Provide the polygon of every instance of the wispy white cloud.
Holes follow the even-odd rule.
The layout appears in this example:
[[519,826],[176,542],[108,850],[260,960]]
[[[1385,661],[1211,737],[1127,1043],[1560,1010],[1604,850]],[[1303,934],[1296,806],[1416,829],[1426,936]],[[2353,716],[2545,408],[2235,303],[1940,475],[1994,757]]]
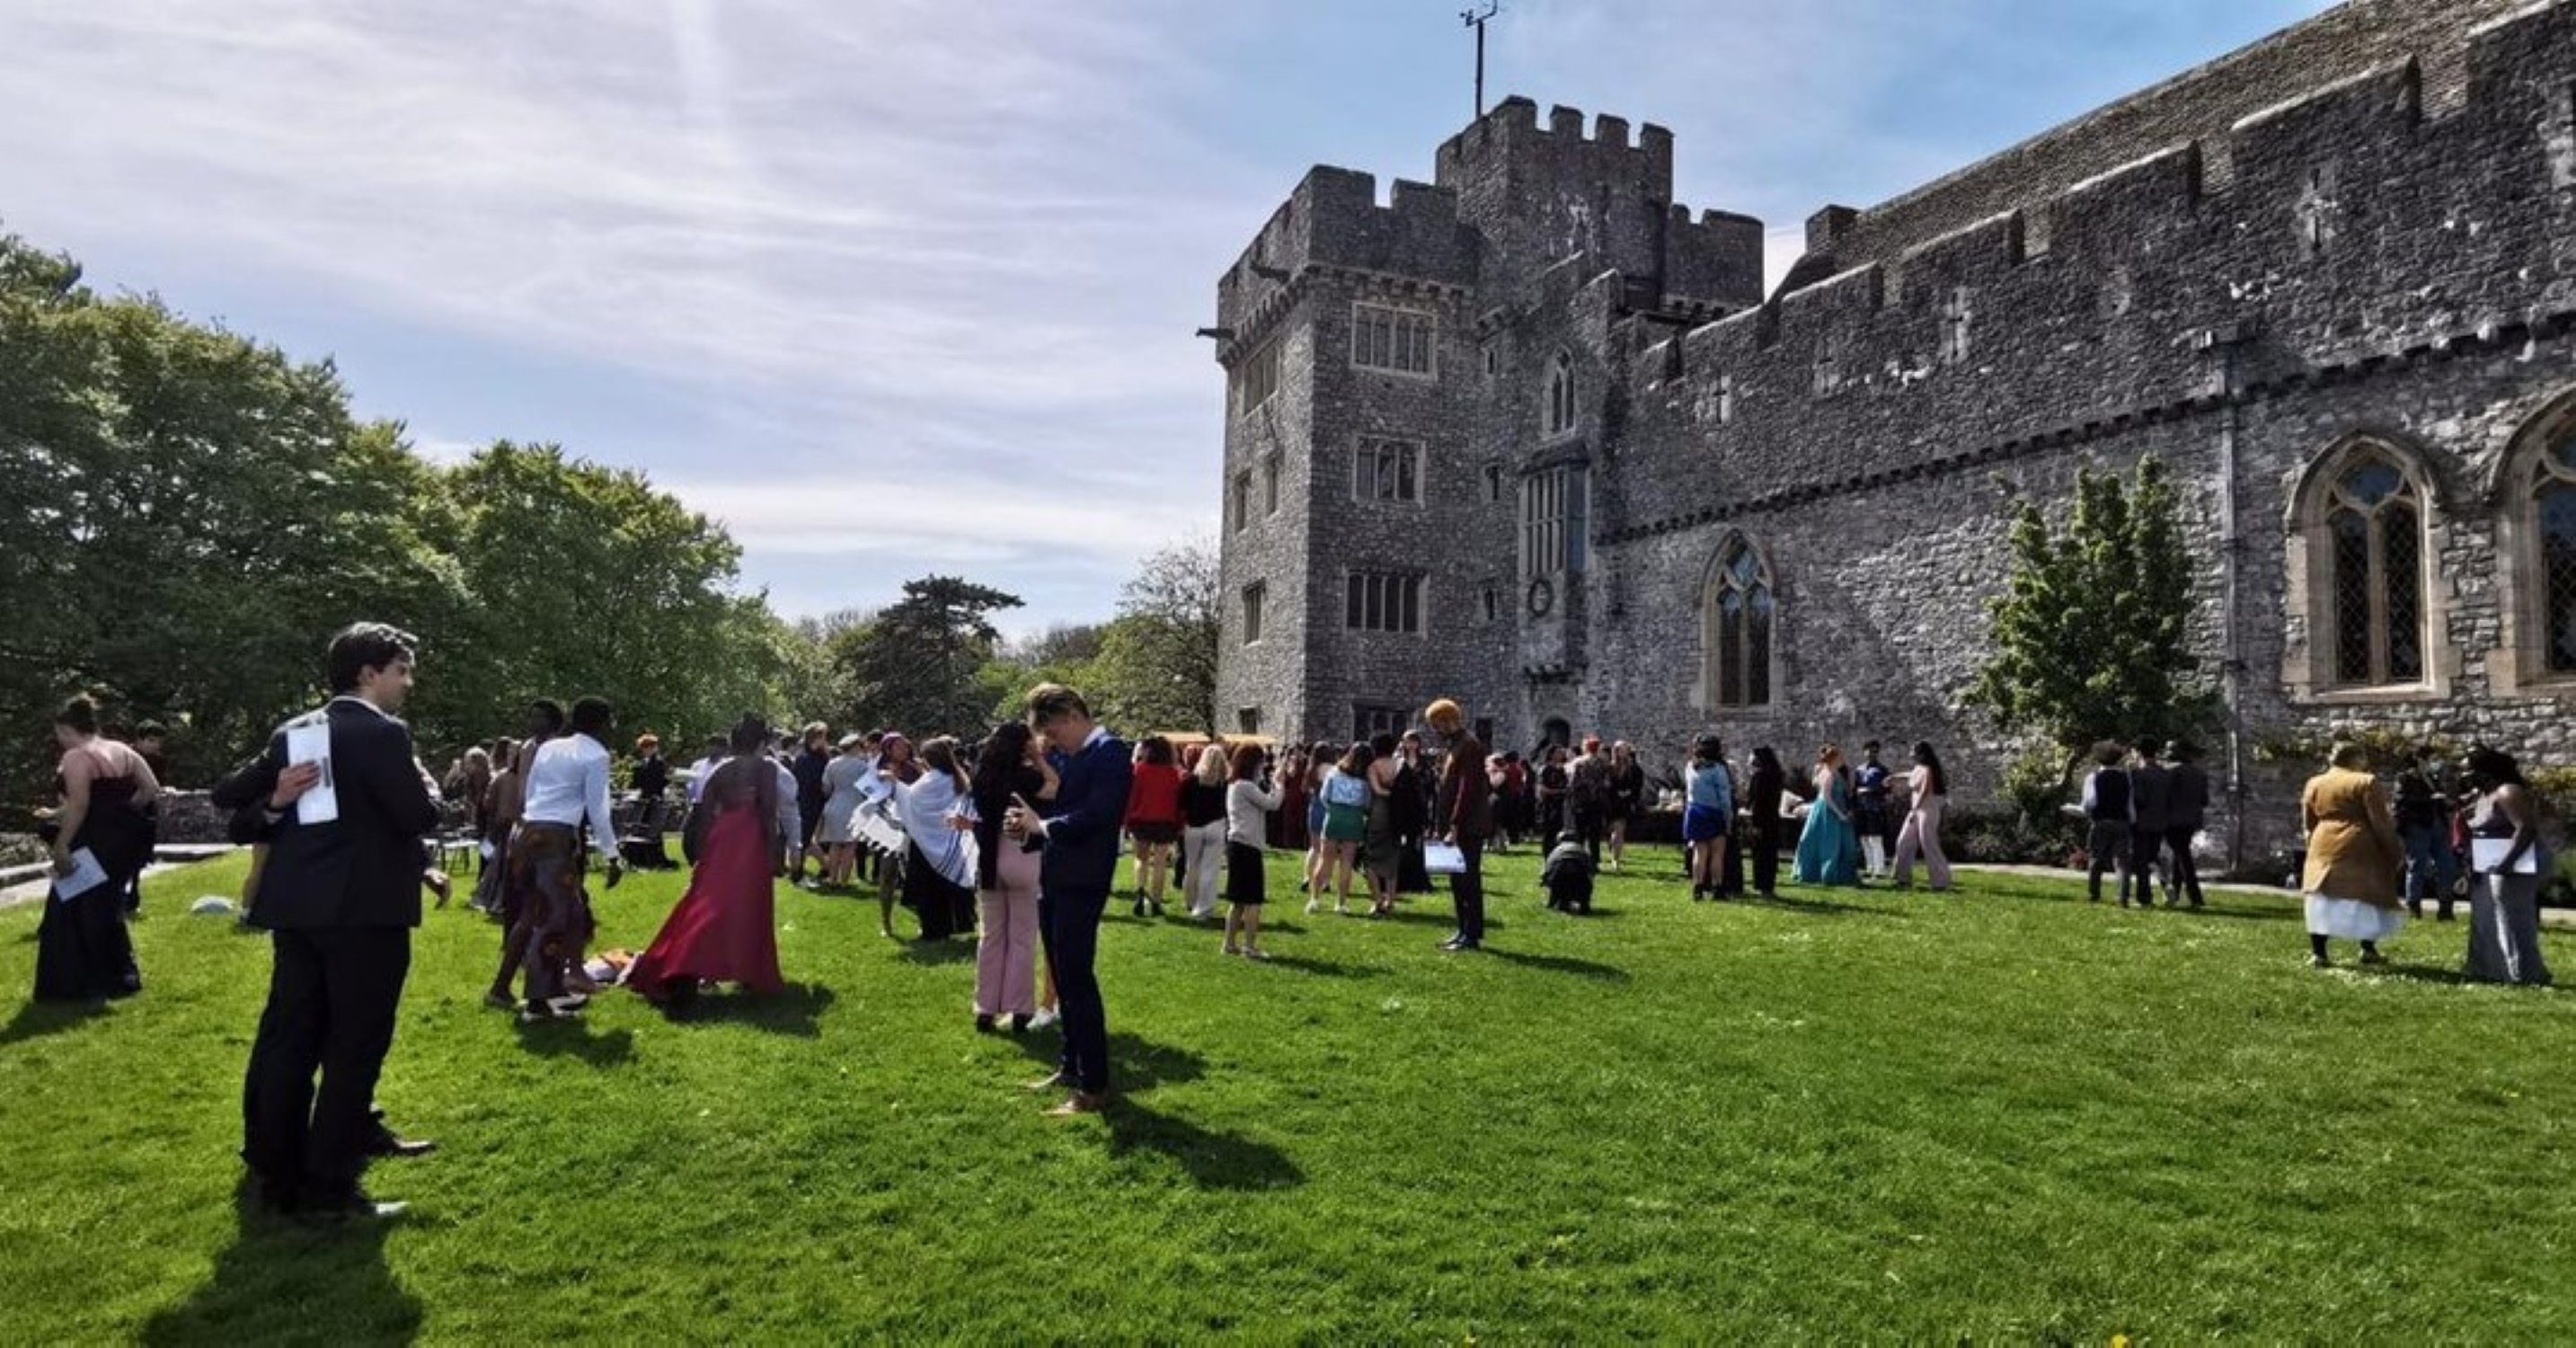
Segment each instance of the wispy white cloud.
[[[183,227],[200,253],[230,264],[324,281],[346,302],[504,344],[568,354],[682,384],[728,428],[753,429],[770,471],[819,483],[899,480],[915,491],[975,491],[988,468],[1035,462],[1131,487],[1141,466],[1163,502],[1213,501],[1213,466],[1195,459],[1183,408],[1212,436],[1216,374],[1187,336],[1214,272],[1248,226],[1225,162],[1150,104],[1151,70],[1176,64],[1148,4],[1037,9],[922,4],[587,0],[513,7],[248,0],[222,6],[109,0],[0,14],[0,49],[31,53],[0,98],[0,157],[32,180],[37,215],[81,220],[89,236],[163,242]],[[1151,442],[1084,456],[1033,444],[1027,426],[1104,430],[1124,419],[1157,421]],[[1190,266],[1139,280],[1138,258],[1171,259],[1175,235],[1195,240]]]
[[[733,526],[791,611],[879,600],[918,565],[991,567],[1082,617],[1104,611],[1133,556],[1214,516],[1220,380],[1191,329],[1207,319],[1215,276],[1314,159],[1419,178],[1465,100],[1462,36],[1445,10],[1349,0],[1266,6],[1115,0],[1048,5],[932,0],[225,0],[38,0],[0,7],[0,214],[43,241],[242,278],[299,311],[365,316],[392,336],[346,374],[362,394],[406,336],[423,333],[433,404],[389,408],[451,433],[418,437],[435,457],[468,452],[455,430],[564,441],[579,454],[634,465]],[[1764,217],[1774,280],[1797,256],[1805,216],[1828,200],[1866,206],[2111,94],[2318,6],[2321,0],[2101,0],[2076,8],[2019,0],[1516,0],[1495,29],[1494,88],[1672,126],[1683,200]],[[687,417],[640,447],[583,437],[575,406],[642,391]],[[582,370],[585,399],[477,398],[514,364]],[[1085,524],[1058,506],[1083,500],[1115,523]],[[111,282],[159,285],[149,269]]]

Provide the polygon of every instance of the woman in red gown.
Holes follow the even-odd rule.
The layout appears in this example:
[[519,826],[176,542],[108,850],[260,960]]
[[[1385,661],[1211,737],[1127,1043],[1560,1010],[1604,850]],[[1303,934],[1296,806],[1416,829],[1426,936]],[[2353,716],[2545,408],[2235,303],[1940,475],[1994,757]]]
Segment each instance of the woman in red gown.
[[705,982],[734,982],[754,993],[776,993],[784,987],[778,963],[774,923],[774,883],[779,855],[777,773],[762,751],[769,739],[768,727],[760,717],[747,716],[732,730],[732,757],[713,772],[689,821],[691,831],[704,830],[692,851],[698,859],[687,890],[648,949],[630,968],[627,985],[657,1003],[685,1002]]

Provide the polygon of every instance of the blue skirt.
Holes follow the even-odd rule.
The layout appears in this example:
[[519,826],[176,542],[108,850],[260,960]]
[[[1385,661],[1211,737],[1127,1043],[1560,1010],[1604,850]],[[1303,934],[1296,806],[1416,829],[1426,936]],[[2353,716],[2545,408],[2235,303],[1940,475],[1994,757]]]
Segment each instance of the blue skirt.
[[1682,823],[1683,838],[1687,842],[1702,842],[1724,837],[1727,832],[1727,820],[1716,807],[1693,802],[1686,805]]

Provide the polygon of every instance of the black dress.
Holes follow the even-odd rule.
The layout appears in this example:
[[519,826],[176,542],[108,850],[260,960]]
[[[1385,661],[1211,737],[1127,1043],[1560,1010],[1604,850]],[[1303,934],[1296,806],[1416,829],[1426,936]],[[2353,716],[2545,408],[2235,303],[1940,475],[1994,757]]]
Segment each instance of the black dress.
[[1427,779],[1419,767],[1409,763],[1398,771],[1391,788],[1391,813],[1398,846],[1397,891],[1405,894],[1435,892],[1425,863],[1425,839],[1432,807]]
[[130,995],[141,990],[141,981],[123,911],[124,895],[148,863],[157,832],[152,817],[135,804],[136,782],[129,776],[92,781],[88,811],[69,850],[91,850],[107,880],[67,900],[48,895],[40,922],[34,998],[40,1001],[81,1001]]

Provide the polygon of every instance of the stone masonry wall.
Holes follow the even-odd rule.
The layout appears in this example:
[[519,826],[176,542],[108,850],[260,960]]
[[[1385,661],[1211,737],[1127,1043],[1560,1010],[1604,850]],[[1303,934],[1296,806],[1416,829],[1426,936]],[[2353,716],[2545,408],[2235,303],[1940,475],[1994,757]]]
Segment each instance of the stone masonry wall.
[[[1876,210],[1820,219],[1846,269],[1758,305],[1759,223],[1670,206],[1670,135],[1557,109],[1544,129],[1526,100],[1509,100],[1439,150],[1436,186],[1398,183],[1382,207],[1367,176],[1317,169],[1218,285],[1228,367],[1287,333],[1289,385],[1263,414],[1228,420],[1227,469],[1279,452],[1304,497],[1226,544],[1228,584],[1265,577],[1271,636],[1227,660],[1228,705],[1277,707],[1265,730],[1343,738],[1355,703],[1409,706],[1449,693],[1495,721],[1497,747],[1526,747],[1549,718],[1637,741],[1658,765],[1705,727],[1800,761],[1824,740],[1932,738],[1950,748],[1964,794],[1983,795],[2014,749],[1959,703],[1983,651],[1987,600],[2002,585],[2009,494],[2062,503],[2080,465],[2120,469],[2153,452],[2177,472],[2202,567],[2194,648],[2212,669],[2227,658],[2220,561],[2235,534],[2242,596],[2233,624],[2248,741],[2304,741],[2355,721],[2502,743],[2559,763],[2576,758],[2576,693],[2518,661],[2507,464],[2542,418],[2576,410],[2576,0],[2514,13],[2486,0],[2356,0],[2300,27]],[[2427,494],[2433,668],[2421,688],[2333,691],[2317,678],[2315,581],[2297,507],[2323,464],[2364,438],[2401,457]],[[1763,552],[1781,600],[1773,706],[1747,713],[1706,706],[1700,606],[1715,550],[1735,530]],[[1531,612],[1517,565],[1519,480],[1560,465],[1590,472],[1592,564],[1544,616]],[[1350,367],[1349,306],[1362,298],[1438,312],[1440,377],[1410,381]],[[1352,565],[1423,569],[1432,630],[1405,638],[1342,632],[1342,575]],[[1362,432],[1420,439],[1429,453],[1423,506],[1362,508],[1351,501],[1348,454]],[[2277,839],[2299,766],[2251,769],[2248,810],[2262,842]],[[1581,414],[1565,435],[1541,434],[1545,381],[1560,353],[1572,361]]]

